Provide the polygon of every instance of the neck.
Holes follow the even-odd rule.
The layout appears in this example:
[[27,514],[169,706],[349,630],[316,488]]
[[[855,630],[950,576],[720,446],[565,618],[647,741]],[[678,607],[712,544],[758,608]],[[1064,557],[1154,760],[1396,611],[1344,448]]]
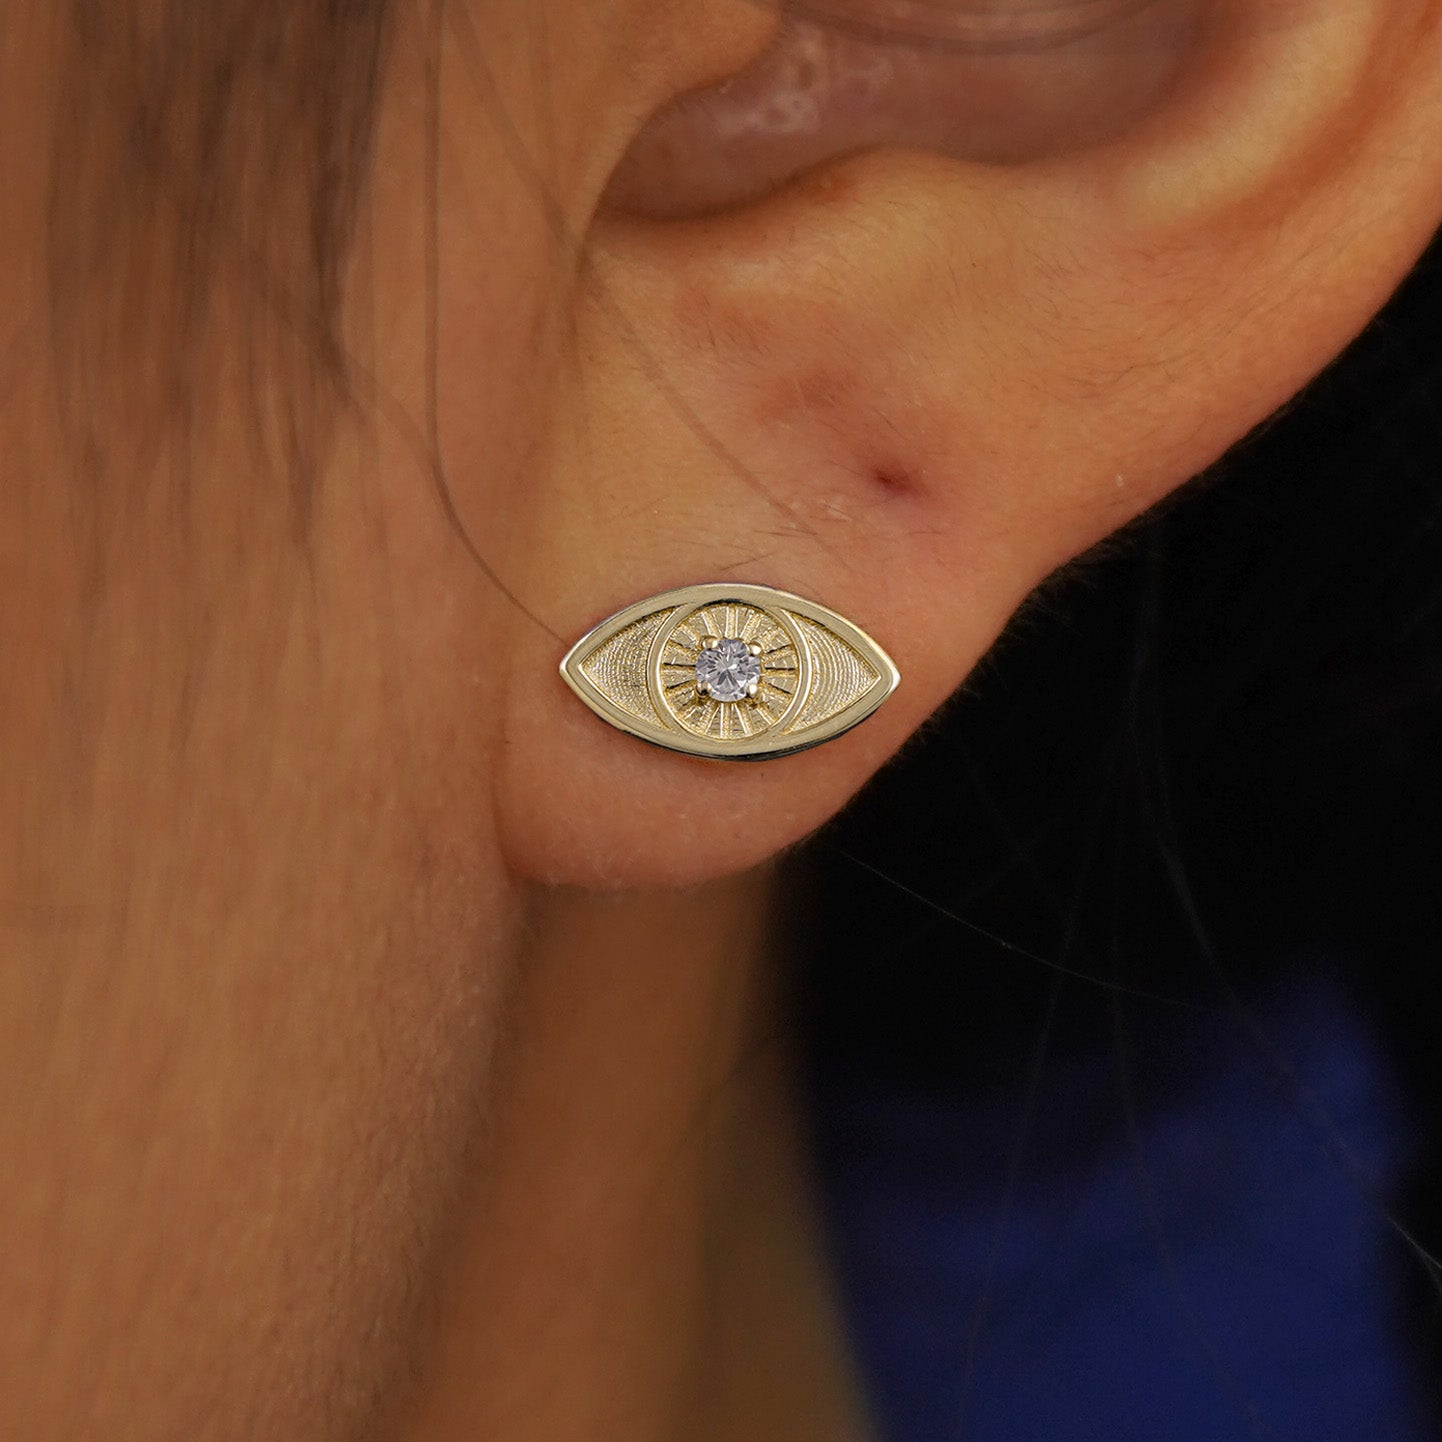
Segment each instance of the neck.
[[762,1442],[805,1436],[860,1442],[865,1433],[817,1241],[772,982],[760,942],[770,884],[755,876],[685,894],[605,899],[550,895],[542,902],[509,1016],[497,1096],[474,1202],[458,1235],[419,1411],[405,1442],[484,1437],[518,1442],[624,1438],[629,1442]]

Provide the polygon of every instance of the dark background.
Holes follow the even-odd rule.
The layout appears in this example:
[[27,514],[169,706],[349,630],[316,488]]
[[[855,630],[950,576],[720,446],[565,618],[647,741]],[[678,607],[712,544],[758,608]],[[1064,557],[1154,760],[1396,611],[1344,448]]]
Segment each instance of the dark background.
[[[1442,1251],[1442,460],[1442,246],[1435,245],[1393,302],[1343,358],[1294,403],[1172,502],[1056,580],[1032,602],[942,716],[801,857],[797,878],[812,902],[796,999],[811,1058],[826,1186],[846,1189],[850,1171],[886,1164],[858,1154],[853,1131],[828,1113],[839,1079],[854,1110],[858,1089],[910,1096],[936,1126],[974,1126],[973,1099],[988,1094],[1036,1138],[1025,1179],[1044,1178],[1066,1092],[1035,1084],[1077,1063],[1080,1088],[1114,1085],[1103,1105],[1083,1108],[1097,1135],[1073,1140],[1081,1152],[1142,1131],[1191,1087],[1206,1034],[1227,1029],[1310,1130],[1378,1224],[1377,1278],[1442,1432],[1442,1317],[1437,1280],[1397,1231]],[[1272,1020],[1289,995],[1324,982],[1384,1056],[1416,1141],[1402,1170],[1380,1183],[1290,1065]],[[1301,1374],[1274,1378],[1277,1389],[1317,1385]]]

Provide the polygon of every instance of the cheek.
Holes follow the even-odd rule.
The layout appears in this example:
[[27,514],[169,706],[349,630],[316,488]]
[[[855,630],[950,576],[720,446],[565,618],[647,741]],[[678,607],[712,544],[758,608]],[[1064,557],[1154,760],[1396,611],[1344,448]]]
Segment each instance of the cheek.
[[609,200],[619,210],[658,218],[700,214],[752,199],[811,167],[850,151],[887,145],[921,148],[958,158],[1003,163],[1033,159],[1097,144],[1135,122],[1167,88],[1192,50],[1201,0],[1096,0],[1042,9],[1013,0],[966,7],[951,15],[933,5],[883,0],[819,0],[785,23],[775,43],[757,63],[725,85],[695,93],[658,115],[639,136],[614,179]]
[[[345,625],[301,609],[277,621],[296,585],[246,573],[266,625],[231,600],[166,593],[176,568],[130,562],[116,548],[103,596],[78,597],[57,581],[39,608],[0,571],[0,613],[35,685],[19,710],[0,707],[0,1099],[0,1361],[6,1437],[129,1437],[230,1439],[344,1436],[388,1394],[426,1292],[486,1089],[491,1031],[506,973],[511,897],[485,864],[484,844],[418,794],[417,776],[446,773],[426,734],[386,730],[379,702],[404,665],[348,606]],[[294,640],[324,631],[315,650]]]
[[[141,826],[145,859],[123,931],[77,931],[19,954],[0,941],[0,1149],[8,1178],[0,1192],[1,1375],[25,1379],[7,1391],[6,1411],[18,1437],[130,1436],[139,1417],[154,1438],[348,1437],[391,1393],[438,1263],[438,1244],[487,1091],[487,1063],[502,968],[481,938],[452,929],[445,945],[396,901],[397,856],[355,878],[361,890],[334,892],[322,867],[293,856],[301,882],[268,918],[216,906],[218,887]],[[250,846],[198,836],[212,869],[238,875],[257,864]],[[432,926],[457,903],[420,887],[415,906]],[[355,854],[369,843],[334,832],[326,840]]]

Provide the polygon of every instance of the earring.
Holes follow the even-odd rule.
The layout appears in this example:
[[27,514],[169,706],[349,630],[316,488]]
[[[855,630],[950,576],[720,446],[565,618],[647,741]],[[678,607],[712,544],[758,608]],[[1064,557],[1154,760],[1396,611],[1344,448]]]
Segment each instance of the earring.
[[684,754],[716,759],[770,759],[803,750],[839,736],[873,713],[900,683],[899,670],[880,646],[859,628],[826,607],[785,592],[757,585],[723,583],[689,586],[650,597],[611,616],[580,639],[561,662],[561,675],[574,692],[601,718],[632,736]]

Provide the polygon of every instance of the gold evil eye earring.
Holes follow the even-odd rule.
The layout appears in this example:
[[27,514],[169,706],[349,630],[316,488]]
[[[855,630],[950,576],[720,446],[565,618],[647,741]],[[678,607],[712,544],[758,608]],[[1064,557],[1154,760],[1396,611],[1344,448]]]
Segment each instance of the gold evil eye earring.
[[669,749],[711,759],[760,760],[794,753],[836,738],[872,714],[900,683],[899,670],[878,644],[857,627],[826,607],[788,593],[757,585],[723,583],[691,586],[659,594],[616,613],[585,635],[563,659],[560,670],[565,681],[596,714],[627,734]]

